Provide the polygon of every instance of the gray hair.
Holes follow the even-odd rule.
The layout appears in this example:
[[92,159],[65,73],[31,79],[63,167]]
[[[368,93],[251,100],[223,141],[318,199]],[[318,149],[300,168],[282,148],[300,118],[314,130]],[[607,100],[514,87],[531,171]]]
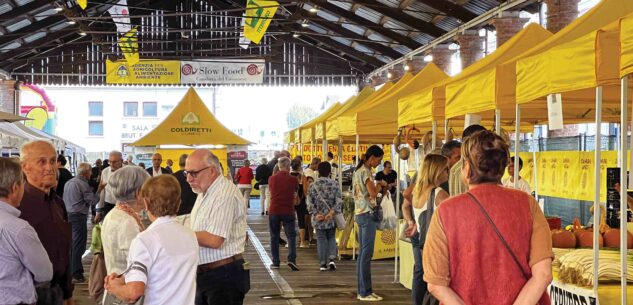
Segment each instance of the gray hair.
[[132,202],[136,200],[136,194],[141,188],[145,181],[152,177],[142,168],[137,166],[125,166],[113,173],[108,180],[108,187],[110,187],[114,195],[117,202]]
[[181,169],[184,169],[186,165],[186,161],[189,155],[187,154],[182,154],[179,158],[179,165]]
[[83,175],[87,173],[91,173],[92,171],[91,165],[88,163],[80,163],[77,170],[77,174],[79,175]]
[[5,198],[9,196],[12,192],[13,185],[17,183],[19,185],[23,183],[23,175],[20,163],[16,158],[0,158],[0,198]]
[[267,158],[262,158],[261,160],[262,164],[267,164],[268,162]]
[[290,164],[291,162],[289,158],[287,157],[280,157],[278,161],[278,166],[280,170],[283,169],[289,170],[290,168]]
[[120,151],[114,150],[110,152],[109,155],[110,156],[116,156],[122,159],[123,157],[122,153]]

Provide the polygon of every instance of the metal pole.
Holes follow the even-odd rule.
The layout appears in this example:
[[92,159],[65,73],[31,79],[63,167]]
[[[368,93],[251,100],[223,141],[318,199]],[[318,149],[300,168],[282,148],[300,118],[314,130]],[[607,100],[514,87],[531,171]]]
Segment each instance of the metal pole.
[[539,200],[538,189],[538,170],[537,155],[536,150],[538,149],[537,140],[535,137],[536,131],[535,133],[534,131],[532,140],[533,150],[533,174],[534,190],[537,201]]
[[[398,224],[400,223],[399,218],[400,208],[401,192],[400,194],[401,188],[401,183],[400,176],[401,178],[400,165],[400,161],[399,154],[396,153],[395,156],[396,166],[397,178],[396,183],[397,181],[396,190],[396,214],[398,218]],[[396,237],[395,248],[394,279],[394,283],[398,283],[398,274],[399,252],[399,239]],[[399,225],[396,228],[396,234],[398,234],[400,230]],[[394,144],[392,151],[396,151],[397,149]]]
[[431,147],[433,151],[436,147],[437,131],[437,122],[435,119],[432,123],[432,142]]
[[[355,147],[356,161],[357,163],[361,162],[359,156],[359,136],[357,133],[355,140]],[[353,249],[352,260],[355,260],[356,240],[356,234],[355,225],[354,223],[352,233],[352,237],[354,241],[353,245]],[[353,191],[353,182],[352,183],[352,193]],[[356,165],[357,164],[352,165],[355,167]],[[352,180],[353,181],[353,177]]]
[[323,149],[323,160],[327,160],[327,156],[329,151],[328,143],[327,139],[323,139]]
[[628,168],[627,155],[627,128],[628,84],[628,76],[624,76],[621,80],[621,114],[620,137],[620,151],[619,149],[621,163],[620,178],[620,234],[621,232],[620,241],[621,245],[620,250],[621,274],[621,304],[627,304],[627,223],[628,219],[627,214],[627,192],[628,188],[627,177]]
[[313,160],[315,156],[314,155],[316,150],[314,145],[314,141],[312,139],[310,142],[310,162],[312,162],[312,160]]
[[498,135],[501,135],[501,117],[500,119],[501,114],[501,110],[499,109],[495,109],[495,130]]
[[342,151],[343,147],[343,139],[341,138],[339,138],[338,149],[338,157],[339,163],[338,174],[339,186],[342,192],[343,187],[342,183],[343,163],[342,157],[343,155]]
[[[593,220],[594,228],[598,227],[600,223],[600,216],[601,212],[600,207],[600,196],[601,174],[601,170],[600,166],[601,162],[601,128],[602,100],[603,94],[601,85],[596,88],[596,101],[595,108],[596,114],[595,121],[596,133],[595,137],[594,176],[594,218]],[[598,285],[599,263],[599,229],[594,229],[593,234],[593,250],[594,252],[593,269],[594,274],[593,287],[594,294],[598,296]]]
[[453,140],[448,138],[449,130],[449,120],[447,119],[444,120],[445,126],[444,124],[445,139],[445,143],[446,143],[451,140]]
[[514,178],[514,188],[518,190],[519,181],[518,183],[519,175],[519,164],[520,166],[519,159],[520,131],[520,106],[517,102],[516,107],[515,132],[514,163],[514,173],[512,173]]

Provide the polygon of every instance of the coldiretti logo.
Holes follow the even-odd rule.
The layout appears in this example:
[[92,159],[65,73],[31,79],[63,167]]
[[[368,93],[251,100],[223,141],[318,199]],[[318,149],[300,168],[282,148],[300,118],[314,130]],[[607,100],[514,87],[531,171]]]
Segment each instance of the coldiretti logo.
[[189,112],[182,118],[181,123],[184,125],[198,125],[200,124],[200,120],[198,116],[194,113],[193,112]]

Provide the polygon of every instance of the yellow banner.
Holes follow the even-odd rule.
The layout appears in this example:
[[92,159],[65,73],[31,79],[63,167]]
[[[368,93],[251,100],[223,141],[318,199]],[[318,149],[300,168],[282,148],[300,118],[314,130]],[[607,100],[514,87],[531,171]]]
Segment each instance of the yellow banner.
[[253,42],[259,44],[278,8],[279,3],[275,1],[248,0],[245,16],[247,17],[244,24],[244,36]]
[[[310,164],[313,156],[325,161],[324,155],[327,157],[327,153],[323,154],[323,145],[315,145],[314,152],[309,144],[304,144],[302,149],[303,153],[301,154],[303,158],[304,164]],[[343,164],[352,164],[355,156],[356,156],[356,148],[355,144],[343,144]],[[339,163],[338,156],[338,145],[328,145],[328,151],[333,153],[334,157],[334,162]],[[383,157],[383,161],[391,161],[390,149],[390,145],[378,145],[384,148],[385,154]],[[295,144],[290,144],[290,148],[289,151],[293,157],[299,155],[299,146]],[[366,144],[359,144],[359,156],[365,153],[370,145]]]
[[139,48],[137,34],[137,30],[138,29],[134,28],[122,36],[119,41],[119,46],[125,57],[128,65],[132,66],[136,64],[140,61],[139,52],[138,53]]
[[77,2],[81,9],[85,10],[87,6],[87,0],[77,0]]
[[176,84],[180,83],[180,61],[167,61],[143,60],[132,66],[128,65],[126,61],[118,61],[116,62],[106,61],[106,83],[111,84]]

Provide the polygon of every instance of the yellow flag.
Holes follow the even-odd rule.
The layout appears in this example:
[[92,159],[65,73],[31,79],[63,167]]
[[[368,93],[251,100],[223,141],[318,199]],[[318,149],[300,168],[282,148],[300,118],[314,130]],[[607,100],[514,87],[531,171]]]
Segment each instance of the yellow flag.
[[124,55],[127,62],[129,66],[133,66],[140,61],[138,50],[139,49],[138,42],[137,34],[137,30],[138,29],[134,28],[122,36],[119,41],[119,46]]
[[253,42],[259,44],[267,29],[279,5],[279,3],[275,1],[255,0],[248,0],[246,12],[246,20],[244,26],[244,36]]
[[78,5],[82,8],[81,9],[85,10],[87,6],[87,0],[77,0]]

